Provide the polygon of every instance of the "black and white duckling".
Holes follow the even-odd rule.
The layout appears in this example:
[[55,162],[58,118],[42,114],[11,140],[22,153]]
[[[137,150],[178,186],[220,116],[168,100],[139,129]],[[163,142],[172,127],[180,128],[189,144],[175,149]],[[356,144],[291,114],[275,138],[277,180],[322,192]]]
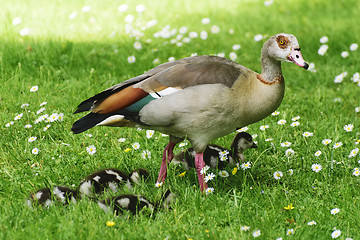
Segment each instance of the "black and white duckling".
[[108,188],[116,193],[120,185],[126,185],[130,190],[133,184],[139,184],[141,179],[147,180],[149,176],[148,170],[142,169],[137,169],[128,174],[120,170],[112,168],[102,169],[104,170],[97,171],[92,174],[88,176],[81,182],[79,186],[79,190],[81,197],[87,196],[88,197],[93,197]]
[[26,201],[26,203],[30,208],[34,205],[39,205],[43,206],[47,208],[57,203],[60,203],[64,205],[71,203],[76,203],[79,196],[78,191],[64,186],[56,186],[52,188],[43,188],[39,190],[34,193],[32,193]]
[[[228,150],[220,146],[216,145],[208,145],[204,152],[204,159],[205,165],[207,165],[214,169],[223,169],[227,166],[233,166],[240,161],[243,163],[245,162],[245,157],[243,153],[246,149],[253,148],[257,148],[257,146],[254,142],[252,137],[249,133],[243,132],[239,132],[235,137],[231,146],[231,150]],[[182,164],[185,169],[188,170],[195,167],[194,161],[196,152],[193,148],[189,148],[179,154],[174,158],[173,162],[180,165]]]
[[107,213],[113,210],[116,214],[120,215],[125,213],[127,211],[131,212],[134,216],[142,210],[146,208],[151,212],[157,211],[160,209],[169,209],[171,204],[175,201],[176,197],[174,193],[170,192],[168,189],[162,196],[160,200],[155,203],[140,195],[136,195],[130,194],[120,195],[114,198],[109,198],[105,200],[98,201],[98,205]]

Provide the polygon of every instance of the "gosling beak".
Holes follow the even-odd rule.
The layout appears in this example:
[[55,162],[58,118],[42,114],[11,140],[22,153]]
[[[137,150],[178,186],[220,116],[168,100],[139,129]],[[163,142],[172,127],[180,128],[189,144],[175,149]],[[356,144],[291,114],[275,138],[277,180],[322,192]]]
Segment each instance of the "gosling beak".
[[257,144],[253,143],[251,147],[249,148],[257,148],[258,147]]
[[300,51],[300,48],[293,48],[290,53],[287,57],[288,60],[305,69],[307,69],[309,68],[309,64],[304,60]]

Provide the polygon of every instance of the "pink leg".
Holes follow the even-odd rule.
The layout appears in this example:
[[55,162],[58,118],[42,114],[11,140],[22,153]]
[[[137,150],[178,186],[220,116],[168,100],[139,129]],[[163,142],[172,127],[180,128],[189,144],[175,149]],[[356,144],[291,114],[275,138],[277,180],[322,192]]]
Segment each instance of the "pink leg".
[[173,151],[174,148],[176,144],[177,143],[169,142],[165,149],[163,153],[162,162],[158,178],[157,182],[164,182],[167,174],[167,165],[170,163],[174,156]]
[[205,167],[205,164],[203,158],[203,153],[196,153],[195,158],[195,166],[198,177],[199,185],[200,185],[200,189],[202,192],[207,189],[207,184],[208,183],[204,182],[204,175],[199,172]]

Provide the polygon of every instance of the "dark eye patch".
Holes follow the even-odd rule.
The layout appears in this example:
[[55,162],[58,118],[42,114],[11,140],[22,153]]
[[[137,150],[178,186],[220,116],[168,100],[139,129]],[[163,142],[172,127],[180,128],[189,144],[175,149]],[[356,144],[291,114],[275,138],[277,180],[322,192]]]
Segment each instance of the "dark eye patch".
[[277,43],[279,47],[279,48],[284,49],[286,49],[288,46],[290,42],[289,38],[285,36],[281,35],[279,35],[276,39]]

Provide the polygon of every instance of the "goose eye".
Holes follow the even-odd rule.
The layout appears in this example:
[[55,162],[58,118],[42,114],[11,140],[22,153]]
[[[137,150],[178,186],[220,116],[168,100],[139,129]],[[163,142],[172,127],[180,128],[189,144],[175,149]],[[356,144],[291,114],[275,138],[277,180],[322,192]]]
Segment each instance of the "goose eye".
[[280,45],[284,45],[285,43],[285,41],[283,40],[281,40],[279,41]]

